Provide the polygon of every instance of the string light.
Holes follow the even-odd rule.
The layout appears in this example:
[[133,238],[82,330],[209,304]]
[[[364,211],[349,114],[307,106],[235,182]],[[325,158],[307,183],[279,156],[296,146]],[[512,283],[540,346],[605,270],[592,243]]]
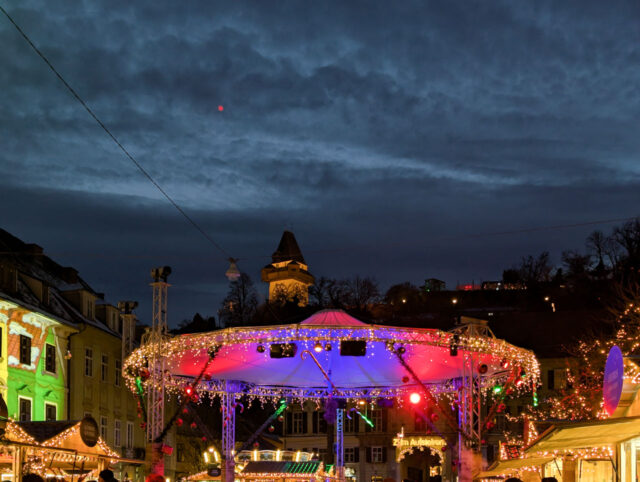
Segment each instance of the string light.
[[111,449],[100,436],[97,441],[98,453],[94,454],[79,453],[74,450],[66,450],[61,448],[65,441],[79,434],[81,421],[56,435],[40,443],[25,431],[18,423],[10,420],[7,424],[5,431],[5,437],[9,443],[13,442],[27,445],[24,472],[36,473],[44,477],[66,478],[67,474],[62,469],[57,475],[50,467],[53,462],[82,463],[104,459],[111,464],[119,462],[119,455]]
[[[134,351],[124,362],[125,381],[130,388],[136,392],[136,383],[143,383],[147,392],[151,387],[151,383],[161,384],[169,394],[178,396],[188,383],[183,375],[185,367],[193,365],[194,371],[210,346],[217,345],[223,351],[231,349],[249,354],[254,350],[268,358],[266,346],[273,343],[298,343],[310,350],[316,346],[324,347],[347,340],[362,340],[368,343],[367,357],[382,356],[393,357],[385,347],[389,344],[405,346],[431,346],[447,349],[454,341],[459,351],[477,353],[493,370],[482,381],[483,389],[490,390],[499,379],[506,380],[506,374],[497,372],[496,368],[507,359],[512,367],[520,367],[524,375],[520,378],[533,383],[539,380],[540,368],[533,352],[513,346],[502,340],[484,336],[444,332],[433,329],[415,329],[368,325],[364,327],[306,327],[302,325],[280,325],[257,329],[241,327],[175,337],[157,344],[148,344]],[[259,385],[248,385],[241,388],[242,392],[251,398],[256,398],[262,403],[271,397],[288,397],[301,400],[326,398],[329,394],[326,389],[302,389],[295,387],[278,387]],[[391,385],[384,387],[337,387],[336,396],[350,400],[356,399],[399,398],[414,389],[412,385],[402,386]],[[161,380],[154,382],[151,378],[138,381],[140,368],[146,367],[147,361],[160,355],[166,358],[167,372]],[[217,397],[225,392],[219,380],[203,380],[196,389],[201,397],[205,392]],[[445,380],[433,387],[434,394],[457,393],[457,387],[453,380]],[[491,384],[484,383],[489,379],[493,380]]]

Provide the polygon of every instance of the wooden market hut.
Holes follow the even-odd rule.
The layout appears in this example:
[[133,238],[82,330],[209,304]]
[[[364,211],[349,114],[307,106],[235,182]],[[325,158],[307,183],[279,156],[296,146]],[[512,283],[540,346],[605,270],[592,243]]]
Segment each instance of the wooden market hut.
[[80,421],[54,421],[20,422],[8,421],[4,434],[0,439],[0,474],[11,474],[13,482],[21,482],[23,474],[36,473],[44,478],[55,477],[71,481],[77,476],[98,474],[100,470],[121,462],[141,462],[122,459],[100,436],[96,422],[91,418],[86,418]]

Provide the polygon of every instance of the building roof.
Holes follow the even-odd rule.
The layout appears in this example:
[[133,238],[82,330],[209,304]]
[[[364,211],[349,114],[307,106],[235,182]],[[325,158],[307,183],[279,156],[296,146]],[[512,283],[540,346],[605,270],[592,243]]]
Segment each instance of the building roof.
[[293,474],[315,474],[320,470],[322,462],[318,461],[297,462],[287,461],[250,461],[243,470],[242,473],[245,474],[251,473],[252,474],[276,473]]
[[[44,254],[43,248],[35,244],[28,244],[4,230],[0,228],[0,264],[7,264],[19,273],[15,287],[6,290],[0,285],[0,297],[60,321],[65,322],[73,326],[78,323],[86,323],[117,337],[121,336],[111,329],[103,322],[86,318],[65,297],[63,293],[79,290],[83,290],[100,298],[100,294],[96,293],[78,274],[77,270],[71,267],[63,267]],[[39,299],[28,284],[29,277],[39,281],[48,289],[47,301]]]
[[283,234],[277,249],[272,255],[272,262],[296,261],[305,264],[306,263],[293,233],[289,231],[285,230]]
[[96,295],[95,291],[79,276],[76,269],[69,267],[63,267],[44,254],[43,248],[35,244],[28,244],[4,230],[0,229],[0,259],[9,261],[19,268],[21,272],[36,279],[41,280],[61,291],[85,290]]

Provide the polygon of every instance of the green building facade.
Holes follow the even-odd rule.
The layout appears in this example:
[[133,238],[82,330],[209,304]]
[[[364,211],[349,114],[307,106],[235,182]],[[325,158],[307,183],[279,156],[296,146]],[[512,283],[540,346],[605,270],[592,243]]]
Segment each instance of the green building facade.
[[67,379],[65,354],[68,336],[78,330],[68,324],[33,310],[23,303],[19,304],[6,298],[0,298],[0,320],[3,354],[0,364],[0,378],[4,380],[3,395],[7,403],[9,417],[15,420],[60,420],[67,418]]

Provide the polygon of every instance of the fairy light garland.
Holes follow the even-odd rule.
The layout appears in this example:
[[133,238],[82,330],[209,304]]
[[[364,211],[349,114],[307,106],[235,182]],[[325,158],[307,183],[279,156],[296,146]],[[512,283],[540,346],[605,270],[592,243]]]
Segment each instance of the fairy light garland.
[[[310,350],[317,343],[334,345],[347,340],[361,340],[370,343],[381,343],[385,346],[396,344],[439,347],[448,349],[454,340],[462,357],[467,351],[492,359],[497,364],[497,360],[507,359],[511,366],[519,366],[526,375],[522,378],[535,384],[540,376],[540,368],[533,352],[513,346],[502,340],[490,337],[451,333],[430,329],[391,328],[386,326],[311,328],[298,325],[285,325],[260,328],[230,328],[209,333],[181,335],[157,344],[148,344],[134,351],[125,361],[123,370],[126,383],[133,392],[139,391],[138,371],[157,355],[162,354],[168,365],[162,380],[157,382],[157,389],[161,383],[169,394],[178,395],[193,382],[194,377],[176,375],[178,368],[192,364],[195,369],[212,346],[219,346],[223,358],[225,348],[230,346],[254,354],[258,345],[268,345],[274,343],[297,343]],[[326,389],[309,389],[253,385],[248,383],[241,392],[264,403],[272,397],[287,397],[296,400],[321,399],[330,395]],[[388,398],[399,398],[416,387],[414,385],[400,385],[389,387],[339,388],[337,396],[348,400]],[[202,399],[204,394],[219,396],[225,393],[222,382],[205,378],[195,389]],[[455,393],[457,389],[453,379],[429,386],[435,394]],[[498,373],[491,377],[483,377],[482,385],[487,391],[494,383],[506,380],[506,375]],[[387,349],[381,350],[367,350],[367,357],[388,357],[390,361],[394,354]],[[147,391],[152,387],[150,378],[143,382]],[[265,350],[263,356],[268,359],[269,353]],[[486,381],[491,378],[491,384]]]
[[[80,422],[64,430],[55,436],[40,443],[25,431],[19,424],[13,421],[8,421],[5,431],[5,436],[10,443],[11,441],[32,446],[26,448],[27,456],[25,463],[25,472],[31,472],[44,476],[53,473],[49,467],[54,460],[58,462],[81,463],[102,458],[106,459],[110,463],[116,463],[119,459],[119,454],[112,450],[100,436],[97,441],[97,445],[103,453],[94,455],[79,454],[74,451],[67,452],[58,451],[63,442],[80,433]],[[61,470],[63,475],[67,475]]]
[[570,460],[583,459],[609,459],[613,457],[615,453],[613,446],[600,446],[596,447],[577,449],[564,449],[549,451],[542,451],[534,452],[536,457],[547,457],[562,458]]

